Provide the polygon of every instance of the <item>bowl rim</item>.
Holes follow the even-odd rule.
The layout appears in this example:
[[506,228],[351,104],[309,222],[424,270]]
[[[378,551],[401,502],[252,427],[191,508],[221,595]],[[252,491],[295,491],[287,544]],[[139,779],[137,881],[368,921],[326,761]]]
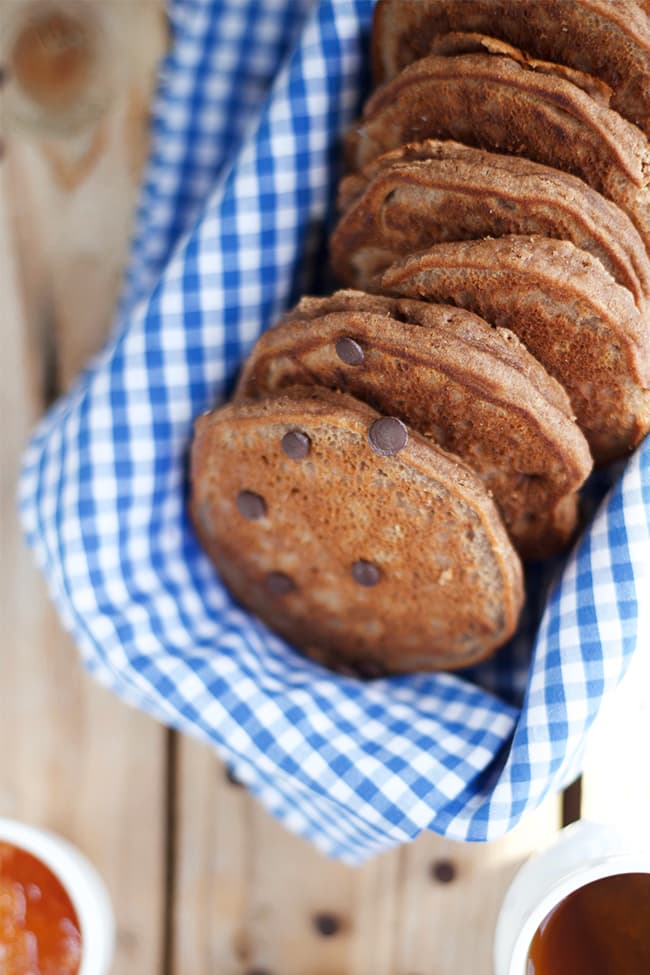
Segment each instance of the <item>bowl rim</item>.
[[650,873],[650,853],[643,856],[628,854],[606,856],[600,860],[575,869],[551,887],[537,904],[528,913],[514,944],[509,968],[508,975],[525,975],[528,953],[534,936],[540,925],[551,911],[563,900],[571,894],[592,882],[614,876],[633,873]]
[[81,962],[77,975],[106,975],[113,959],[115,943],[115,924],[112,906],[106,887],[97,870],[79,850],[66,840],[48,830],[11,819],[0,818],[0,842],[4,842],[35,856],[55,875],[69,896],[77,915],[81,931],[82,953]]

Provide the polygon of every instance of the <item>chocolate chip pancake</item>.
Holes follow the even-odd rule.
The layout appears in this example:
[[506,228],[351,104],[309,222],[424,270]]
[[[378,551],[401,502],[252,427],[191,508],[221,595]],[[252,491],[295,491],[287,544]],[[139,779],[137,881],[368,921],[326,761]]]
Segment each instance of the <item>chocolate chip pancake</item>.
[[650,294],[650,260],[638,233],[625,213],[577,177],[528,160],[484,151],[449,141],[427,140],[421,143],[407,144],[370,163],[362,172],[343,179],[338,200],[345,211],[330,240],[332,268],[343,283],[370,291],[376,287],[378,275],[390,262],[439,242],[516,234],[534,234],[568,240],[597,258],[618,282],[631,290],[639,307],[644,307]]
[[404,143],[432,137],[455,139],[463,143],[528,158],[578,176],[626,212],[639,231],[647,249],[650,244],[650,206],[648,188],[650,177],[650,151],[645,133],[565,79],[531,70],[507,57],[473,54],[451,57],[427,56],[405,68],[395,79],[378,89],[367,102],[361,123],[351,129],[345,146],[350,167],[358,170],[377,156]]
[[597,260],[569,243],[536,237],[506,237],[496,240],[491,239],[441,244],[393,265],[382,275],[381,288],[391,293],[462,306],[484,317],[491,324],[511,329],[525,344],[528,349],[567,390],[578,423],[589,443],[594,459],[601,464],[624,456],[637,445],[650,428],[650,332],[627,291],[614,282]]
[[612,94],[611,88],[599,79],[569,66],[541,60],[532,57],[527,53],[504,41],[484,34],[458,31],[435,35],[432,39],[427,55],[441,55],[448,56],[473,53],[494,54],[509,57],[527,68],[564,78],[581,89],[604,106],[609,107]]
[[396,418],[385,417],[350,397],[313,387],[256,402],[233,403],[197,420],[192,448],[192,517],[200,539],[226,585],[240,603],[297,647],[327,665],[341,664],[365,674],[464,667],[488,655],[512,635],[523,600],[521,567],[494,505],[480,480],[465,464],[412,431]]
[[315,383],[348,392],[385,414],[397,416],[415,430],[459,457],[477,472],[497,504],[515,546],[524,558],[543,558],[562,549],[575,531],[578,507],[576,493],[593,466],[587,443],[573,420],[568,396],[510,331],[492,328],[471,312],[447,306],[369,296],[349,290],[324,299],[304,299],[285,321],[261,336],[244,367],[235,398],[265,397],[297,384]]
[[611,107],[650,135],[650,87],[647,82],[650,72],[650,21],[647,4],[630,0],[554,0],[548,3],[537,0],[378,0],[375,10],[372,36],[373,68],[376,81],[383,82],[391,79],[410,63],[431,53],[441,34],[452,32],[476,32],[493,36],[516,46],[534,57],[572,67],[600,79],[612,89]]

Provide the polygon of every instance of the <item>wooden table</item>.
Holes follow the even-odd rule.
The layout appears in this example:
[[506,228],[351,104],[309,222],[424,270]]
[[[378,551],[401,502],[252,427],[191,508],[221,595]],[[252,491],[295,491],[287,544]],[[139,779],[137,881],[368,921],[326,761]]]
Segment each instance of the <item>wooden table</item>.
[[[109,322],[127,247],[129,221],[146,143],[145,112],[154,67],[165,42],[159,6],[153,0],[130,4],[106,2],[127,17],[137,56],[125,59],[121,86],[106,112],[72,132],[17,121],[7,109],[8,82],[4,87],[0,134],[6,146],[0,167],[0,287],[2,343],[0,469],[2,473],[0,561],[0,739],[4,744],[0,775],[0,813],[53,829],[72,840],[97,864],[112,894],[118,921],[117,975],[490,975],[493,929],[501,898],[519,863],[579,813],[616,822],[633,810],[640,819],[650,812],[647,763],[633,746],[647,741],[650,724],[650,646],[643,649],[623,690],[609,705],[592,740],[581,789],[550,800],[507,838],[487,845],[459,845],[428,835],[355,871],[327,860],[275,823],[227,774],[208,748],[174,734],[115,699],[88,679],[48,600],[45,587],[22,540],[15,513],[15,483],[21,451],[38,416],[102,340]],[[18,9],[17,0],[0,0],[0,16]]]

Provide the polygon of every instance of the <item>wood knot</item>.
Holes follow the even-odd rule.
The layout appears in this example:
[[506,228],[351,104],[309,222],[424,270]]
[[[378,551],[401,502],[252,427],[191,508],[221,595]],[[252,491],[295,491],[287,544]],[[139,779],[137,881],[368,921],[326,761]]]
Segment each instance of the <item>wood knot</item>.
[[97,54],[97,37],[90,20],[82,15],[78,16],[55,5],[47,5],[28,12],[24,24],[17,34],[10,56],[11,73],[27,96],[48,111],[61,112],[82,97],[90,81]]

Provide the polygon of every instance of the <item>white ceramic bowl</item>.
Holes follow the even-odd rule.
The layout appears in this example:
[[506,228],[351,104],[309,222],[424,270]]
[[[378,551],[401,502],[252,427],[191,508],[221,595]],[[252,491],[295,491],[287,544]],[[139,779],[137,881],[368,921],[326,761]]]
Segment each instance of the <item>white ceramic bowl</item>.
[[113,958],[115,929],[112,907],[104,884],[94,867],[75,847],[56,835],[15,821],[0,818],[0,840],[26,851],[40,860],[56,875],[68,894],[76,911],[81,930],[82,958],[78,975],[107,975]]
[[539,925],[553,908],[571,893],[590,882],[610,876],[626,873],[650,873],[650,843],[644,835],[631,828],[627,830],[581,820],[564,829],[551,847],[527,861],[515,877],[504,899],[497,923],[494,945],[494,975],[526,975],[526,962],[531,942]]

